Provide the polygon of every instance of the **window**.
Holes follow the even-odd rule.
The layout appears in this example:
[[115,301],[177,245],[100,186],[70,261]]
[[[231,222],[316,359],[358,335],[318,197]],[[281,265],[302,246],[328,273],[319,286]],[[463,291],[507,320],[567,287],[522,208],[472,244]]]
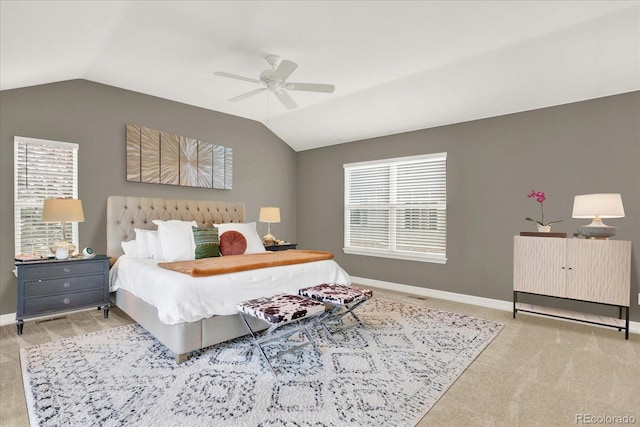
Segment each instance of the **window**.
[[368,162],[345,164],[345,253],[439,263],[446,263],[446,152],[428,155],[399,158]]
[[[49,247],[62,240],[62,225],[58,223],[42,223],[43,200],[49,198],[78,198],[77,177],[78,144],[34,139],[15,136],[14,141],[14,192],[15,234],[15,254],[34,252],[45,257],[50,254]],[[78,248],[78,227],[76,222],[66,224],[66,233],[68,240]]]

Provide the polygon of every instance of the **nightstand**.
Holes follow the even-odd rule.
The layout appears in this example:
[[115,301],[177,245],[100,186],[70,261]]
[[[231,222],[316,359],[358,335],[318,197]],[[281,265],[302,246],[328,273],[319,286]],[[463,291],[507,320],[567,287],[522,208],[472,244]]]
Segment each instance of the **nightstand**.
[[283,244],[282,244],[265,245],[265,249],[268,251],[279,251],[291,249],[296,249],[297,245],[296,243],[285,243]]
[[16,320],[18,336],[22,334],[24,321],[23,319],[49,315],[91,307],[103,308],[104,318],[108,318],[109,306],[109,258],[104,255],[98,255],[92,258],[77,257],[66,260],[48,260],[38,261],[16,262],[18,285]]

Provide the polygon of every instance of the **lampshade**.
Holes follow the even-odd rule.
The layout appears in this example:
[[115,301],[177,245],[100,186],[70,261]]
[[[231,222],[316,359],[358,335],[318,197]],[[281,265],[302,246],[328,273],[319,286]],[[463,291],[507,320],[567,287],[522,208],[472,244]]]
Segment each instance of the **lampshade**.
[[76,199],[44,199],[42,221],[45,222],[84,222],[83,210],[81,201]]
[[574,201],[572,218],[620,218],[625,216],[621,195],[616,193],[601,193],[599,194],[576,195]]
[[260,210],[259,221],[261,222],[276,223],[280,223],[280,209],[277,207],[262,207]]

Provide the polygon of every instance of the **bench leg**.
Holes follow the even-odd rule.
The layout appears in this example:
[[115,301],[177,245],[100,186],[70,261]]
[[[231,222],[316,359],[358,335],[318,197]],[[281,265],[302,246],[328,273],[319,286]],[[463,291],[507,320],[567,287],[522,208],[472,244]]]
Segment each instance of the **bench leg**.
[[[244,313],[240,312],[240,315],[253,339],[252,345],[249,351],[253,350],[253,346],[257,347],[264,360],[266,361],[268,367],[274,376],[278,376],[273,366],[270,361],[287,353],[300,349],[300,348],[308,345],[312,345],[315,351],[319,353],[320,352],[315,342],[306,328],[298,318],[297,322],[299,327],[293,330],[274,335],[274,331],[278,328],[279,324],[273,324],[268,330],[264,332],[262,336],[258,337],[252,329],[249,323],[245,317]],[[297,333],[303,333],[308,341],[282,351],[270,357],[266,353],[263,347],[263,345],[276,340],[283,339],[287,339]]]
[[[323,327],[328,331],[330,335],[337,332],[359,325],[368,331],[367,327],[364,323],[353,311],[368,300],[368,298],[359,301],[355,304],[351,306],[344,305],[342,306],[337,306],[329,312],[329,315],[322,322]],[[356,324],[349,326],[343,326],[331,331],[326,324],[335,321],[337,321],[349,314],[356,320]],[[335,338],[331,340],[335,343]]]

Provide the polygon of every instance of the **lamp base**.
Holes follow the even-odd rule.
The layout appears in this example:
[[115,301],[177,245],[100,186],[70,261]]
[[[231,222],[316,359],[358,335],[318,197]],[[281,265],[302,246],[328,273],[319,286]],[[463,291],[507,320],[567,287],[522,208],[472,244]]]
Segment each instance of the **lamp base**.
[[55,244],[54,246],[50,247],[50,250],[52,254],[56,255],[57,250],[60,249],[65,249],[67,250],[69,255],[71,255],[75,252],[76,248],[74,244],[64,241]]
[[587,226],[578,227],[578,233],[588,239],[607,239],[615,235],[618,229],[617,227],[604,225],[598,226],[587,225]]

